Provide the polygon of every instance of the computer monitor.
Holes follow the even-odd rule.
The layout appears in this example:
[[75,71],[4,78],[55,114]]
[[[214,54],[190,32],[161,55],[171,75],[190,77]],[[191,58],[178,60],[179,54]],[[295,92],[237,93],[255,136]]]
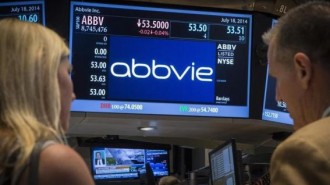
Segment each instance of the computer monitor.
[[39,23],[45,25],[45,20],[44,1],[42,0],[38,0],[40,1],[18,1],[12,2],[14,1],[3,2],[3,0],[0,4],[0,19],[5,18],[16,18],[22,21],[26,21],[30,22]]
[[76,100],[72,103],[72,111],[104,113],[119,113],[190,116],[229,117],[247,118],[249,114],[249,102],[252,16],[250,12],[218,10],[219,9],[137,2],[93,3],[72,1],[70,8],[70,60],[74,67],[72,78],[75,85]]
[[[269,68],[267,65],[266,81],[264,95],[263,109],[262,116],[262,120],[272,121],[275,122],[282,123],[290,125],[293,125],[293,121],[288,112],[286,103],[282,101],[278,101],[275,99],[276,93],[276,79],[269,75]],[[272,26],[273,26],[277,23],[277,19],[273,19],[273,21]]]
[[236,144],[235,139],[230,139],[216,148],[210,152],[209,152],[210,176],[211,181],[211,185],[239,185],[241,184],[240,175],[240,169],[239,165],[238,158],[239,157],[236,150]]
[[158,178],[169,175],[169,151],[166,149],[151,149],[141,148],[127,147],[123,148],[113,147],[91,147],[91,165],[93,178],[96,182],[99,181],[114,181],[131,180],[138,179],[142,177],[145,179],[147,184],[151,183],[153,178]]

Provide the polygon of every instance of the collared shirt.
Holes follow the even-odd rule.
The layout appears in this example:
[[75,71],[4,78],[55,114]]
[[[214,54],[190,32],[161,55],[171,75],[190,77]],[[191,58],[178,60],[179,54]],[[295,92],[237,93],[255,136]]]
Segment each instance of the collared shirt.
[[323,118],[330,116],[330,105],[324,112],[322,115],[322,119]]
[[97,161],[97,165],[103,165],[103,163],[101,159],[98,159]]

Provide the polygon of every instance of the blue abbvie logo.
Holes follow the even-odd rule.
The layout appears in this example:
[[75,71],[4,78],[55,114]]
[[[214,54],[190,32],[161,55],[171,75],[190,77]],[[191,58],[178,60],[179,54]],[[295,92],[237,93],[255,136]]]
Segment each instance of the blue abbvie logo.
[[108,91],[111,99],[126,100],[176,102],[195,103],[214,103],[214,87],[216,56],[216,43],[208,41],[174,40],[169,40],[154,38],[143,38],[124,36],[110,36],[110,62],[109,87]]
[[[156,79],[166,80],[169,79],[172,73],[176,76],[178,80],[182,80],[185,76],[189,75],[192,81],[196,80],[208,82],[212,82],[213,80],[212,79],[213,69],[209,67],[200,67],[196,70],[194,65],[195,65],[194,61],[191,66],[187,66],[182,73],[179,73],[176,69],[174,65],[170,65],[158,64],[157,65],[155,60],[152,60],[152,64],[151,68],[148,64],[142,63],[136,63],[135,59],[133,57],[132,60],[131,66],[124,62],[116,62],[111,65],[110,71],[110,75],[117,77],[123,78],[127,77],[129,78],[133,77],[138,78],[148,78],[152,76]],[[138,74],[137,72],[140,68],[140,72],[142,67],[142,74]],[[119,71],[123,71],[124,68],[124,72],[120,72],[118,73],[115,68],[119,68]],[[164,74],[158,75],[159,71]],[[190,70],[190,75],[186,73],[189,73]]]

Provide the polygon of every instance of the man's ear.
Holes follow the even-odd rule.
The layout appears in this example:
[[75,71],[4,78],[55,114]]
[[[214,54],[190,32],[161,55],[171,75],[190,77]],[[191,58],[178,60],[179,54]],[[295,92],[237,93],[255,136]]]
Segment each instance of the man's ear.
[[299,82],[303,89],[308,89],[310,84],[310,82],[312,75],[312,65],[310,59],[305,53],[299,52],[295,54],[293,59],[294,64],[294,68]]

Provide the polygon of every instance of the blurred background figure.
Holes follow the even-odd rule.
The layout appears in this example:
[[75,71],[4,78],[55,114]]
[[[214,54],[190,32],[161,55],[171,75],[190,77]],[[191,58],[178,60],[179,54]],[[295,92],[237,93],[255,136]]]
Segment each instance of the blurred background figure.
[[178,178],[174,176],[167,176],[160,178],[158,184],[159,185],[182,185],[186,184],[185,181],[182,181]]

